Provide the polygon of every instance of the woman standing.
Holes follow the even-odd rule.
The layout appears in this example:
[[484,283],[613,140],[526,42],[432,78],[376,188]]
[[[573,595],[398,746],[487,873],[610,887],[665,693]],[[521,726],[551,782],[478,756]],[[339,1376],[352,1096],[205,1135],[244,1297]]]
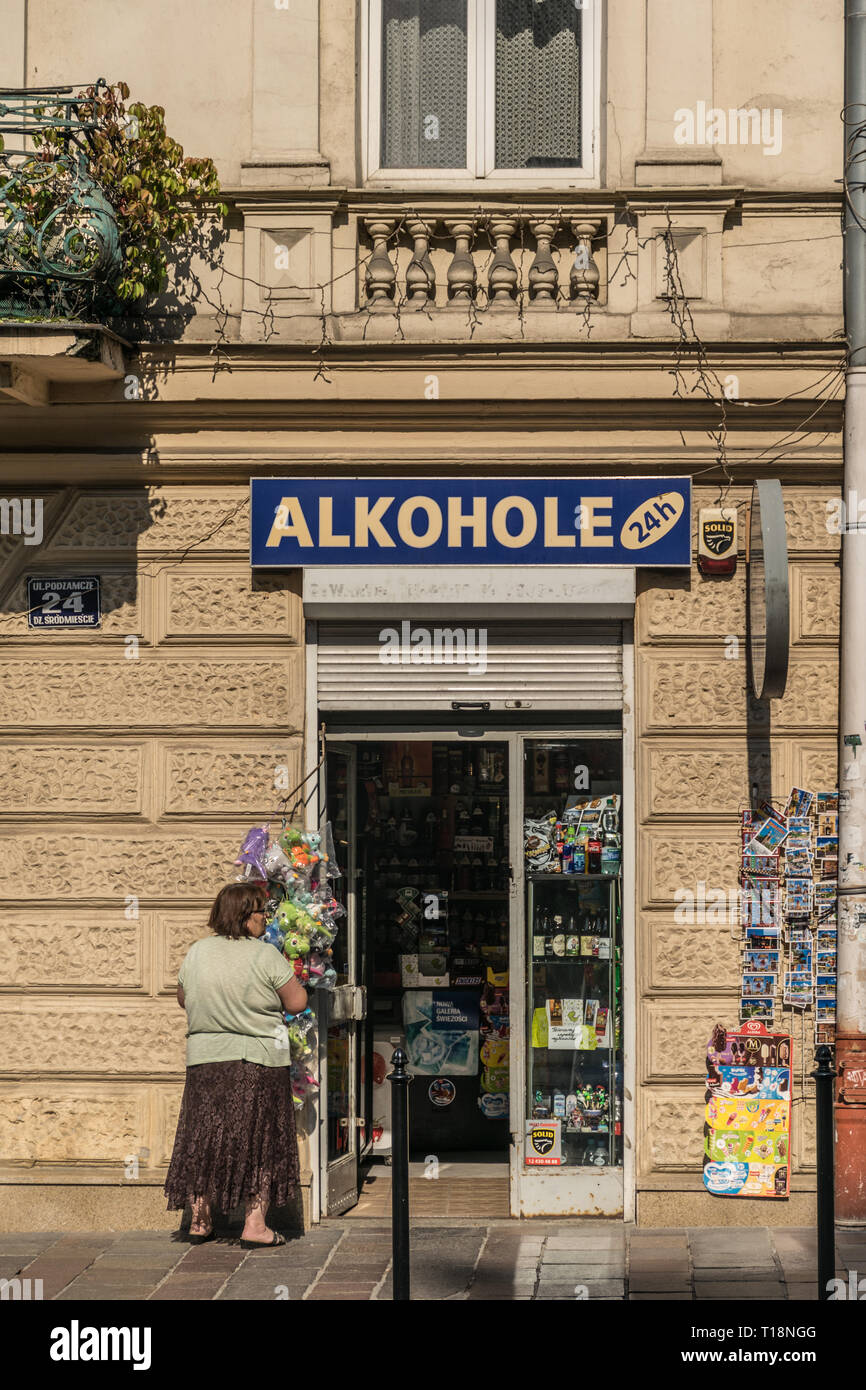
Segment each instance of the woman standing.
[[301,1013],[308,997],[285,957],[273,946],[259,939],[265,933],[267,890],[260,884],[235,883],[222,888],[213,905],[208,923],[214,935],[197,941],[189,949],[178,974],[177,1002],[188,1011],[186,1078],[172,1157],[164,1187],[170,1210],[192,1205],[191,1242],[200,1243],[213,1237],[213,1208],[227,1213],[244,1201],[246,1217],[240,1243],[245,1247],[285,1245],[285,1239],[266,1225],[267,1207],[285,1205],[298,1187],[299,1169],[288,1042],[282,1012]]

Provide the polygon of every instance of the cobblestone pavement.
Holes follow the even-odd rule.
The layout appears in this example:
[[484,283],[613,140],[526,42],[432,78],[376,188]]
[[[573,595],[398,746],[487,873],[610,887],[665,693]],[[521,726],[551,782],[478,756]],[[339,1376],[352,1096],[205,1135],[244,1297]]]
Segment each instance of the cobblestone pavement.
[[[611,1223],[566,1221],[521,1223],[501,1221],[481,1225],[462,1223],[417,1226],[412,1232],[412,1298],[418,1300],[719,1300],[816,1300],[816,1242],[814,1230],[757,1228],[639,1229]],[[121,1233],[13,1233],[0,1235],[0,1278],[42,1279],[42,1298],[62,1300],[389,1300],[391,1296],[391,1239],[387,1224],[330,1221],[302,1235],[288,1235],[286,1246],[274,1251],[245,1251],[229,1236],[195,1247],[169,1233],[140,1231]],[[866,1278],[866,1230],[837,1230],[837,1274],[847,1281],[851,1269]]]

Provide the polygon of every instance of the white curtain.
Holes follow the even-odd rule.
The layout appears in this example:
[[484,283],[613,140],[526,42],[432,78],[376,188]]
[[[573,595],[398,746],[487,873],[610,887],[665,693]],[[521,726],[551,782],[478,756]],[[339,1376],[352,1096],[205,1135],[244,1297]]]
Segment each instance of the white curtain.
[[567,167],[581,165],[580,97],[581,93],[580,52],[582,15],[574,0],[496,0],[495,98],[496,102],[496,168]]
[[466,168],[467,159],[467,0],[383,0],[382,95],[382,166],[388,168]]

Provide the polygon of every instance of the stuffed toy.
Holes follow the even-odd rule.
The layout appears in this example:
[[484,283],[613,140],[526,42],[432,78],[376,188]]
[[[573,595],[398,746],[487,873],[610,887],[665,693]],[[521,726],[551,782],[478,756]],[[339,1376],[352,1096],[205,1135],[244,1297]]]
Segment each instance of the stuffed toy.
[[269,880],[286,884],[296,882],[299,876],[293,869],[284,851],[277,843],[269,847],[263,856],[262,862]]
[[274,945],[278,950],[283,951],[285,936],[279,925],[274,919],[267,923],[263,939],[270,944]]
[[268,846],[269,834],[268,825],[252,828],[247,834],[234,864],[244,867],[243,879],[254,877],[265,880],[268,876],[263,863],[264,856]]
[[280,905],[275,915],[276,920],[281,929],[287,934],[297,931],[308,937],[312,931],[317,930],[317,923],[304,908],[287,898]]

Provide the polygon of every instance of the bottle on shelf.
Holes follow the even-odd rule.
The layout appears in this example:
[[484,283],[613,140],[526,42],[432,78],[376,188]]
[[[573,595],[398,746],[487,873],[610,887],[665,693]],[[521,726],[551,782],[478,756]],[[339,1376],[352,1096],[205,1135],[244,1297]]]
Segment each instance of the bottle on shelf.
[[402,788],[408,788],[412,786],[414,775],[414,759],[411,750],[408,746],[401,759],[400,768],[400,784]]
[[564,957],[566,953],[565,949],[566,941],[563,925],[563,919],[561,915],[553,915],[553,925],[550,940],[550,953],[553,958],[560,959]]
[[595,835],[587,840],[586,849],[586,873],[591,874],[600,874],[601,870],[601,857],[602,845],[600,840]]
[[619,874],[621,859],[621,849],[619,836],[612,832],[605,832],[602,843],[601,854],[601,873],[610,876],[615,876]]
[[448,768],[449,790],[453,793],[460,793],[463,774],[463,751],[459,745],[450,745],[448,749]]
[[447,794],[449,788],[448,763],[449,750],[447,744],[434,744],[432,765],[433,785],[433,794],[438,796]]
[[532,955],[535,960],[543,960],[546,955],[546,912],[538,904],[536,910],[532,941]]

